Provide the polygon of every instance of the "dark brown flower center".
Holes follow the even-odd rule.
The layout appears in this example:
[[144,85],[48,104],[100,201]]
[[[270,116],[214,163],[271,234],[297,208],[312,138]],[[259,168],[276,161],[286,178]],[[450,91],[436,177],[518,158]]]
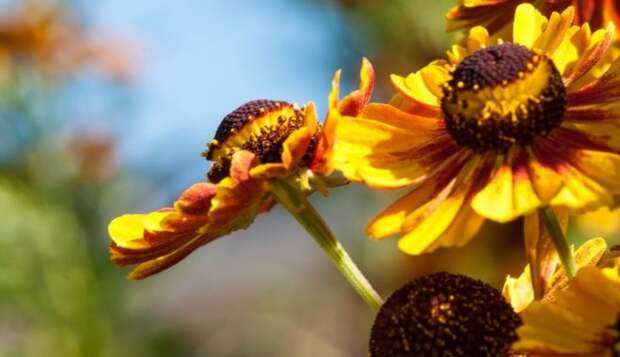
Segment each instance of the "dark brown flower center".
[[609,341],[608,346],[610,353],[611,351],[611,356],[616,357],[620,357],[620,315],[616,320],[615,324],[612,326],[610,330],[612,335]]
[[418,279],[402,287],[392,294],[379,311],[372,329],[370,343],[370,353],[372,357],[411,356],[507,356],[511,345],[517,338],[515,330],[522,323],[519,317],[496,289],[480,281],[460,275],[445,273],[436,273]]
[[214,139],[208,144],[208,149],[204,155],[209,160],[214,162],[208,175],[209,181],[216,183],[229,175],[232,156],[237,150],[245,150],[255,153],[258,163],[280,162],[282,153],[283,144],[292,132],[302,127],[305,119],[303,111],[291,104],[283,101],[263,100],[253,100],[242,105],[224,117],[217,130]]
[[562,122],[566,107],[566,91],[560,74],[551,60],[517,44],[505,43],[481,49],[464,58],[453,71],[451,80],[444,85],[441,105],[447,130],[456,142],[461,146],[470,148],[479,153],[490,151],[505,153],[513,144],[527,146],[538,136],[547,134]]

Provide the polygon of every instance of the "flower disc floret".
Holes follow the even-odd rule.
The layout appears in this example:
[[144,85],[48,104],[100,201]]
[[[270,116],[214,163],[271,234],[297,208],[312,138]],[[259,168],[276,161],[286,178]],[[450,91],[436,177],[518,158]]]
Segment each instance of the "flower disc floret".
[[503,43],[478,50],[465,58],[456,67],[452,73],[452,79],[443,86],[443,96],[441,103],[445,125],[453,139],[460,145],[481,153],[488,151],[507,152],[512,144],[529,145],[538,136],[547,134],[562,123],[566,108],[566,91],[560,74],[550,59],[518,44]]
[[515,329],[521,324],[519,317],[496,289],[480,281],[461,275],[445,273],[435,273],[418,279],[402,287],[392,294],[382,307],[376,319],[371,332],[370,349],[371,356],[376,357],[403,356],[504,356],[509,352],[510,346],[516,339]]
[[[205,157],[214,162],[208,176],[209,180],[214,183],[219,182],[229,174],[232,155],[239,150],[245,150],[254,153],[258,163],[273,163],[281,161],[283,144],[294,131],[304,126],[305,122],[304,110],[284,101],[266,100],[262,99],[250,101],[242,105],[224,117],[217,130],[214,138],[209,144]],[[302,167],[310,161],[310,154],[302,159]],[[309,145],[308,152],[312,151],[313,145]]]

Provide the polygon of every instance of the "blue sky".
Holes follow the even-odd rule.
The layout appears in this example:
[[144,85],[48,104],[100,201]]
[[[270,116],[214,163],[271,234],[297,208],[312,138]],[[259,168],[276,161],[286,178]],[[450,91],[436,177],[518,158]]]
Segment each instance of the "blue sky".
[[[332,8],[303,1],[277,0],[264,1],[246,0],[185,0],[172,2],[160,0],[101,0],[84,4],[96,30],[104,33],[126,35],[139,45],[139,57],[141,61],[133,92],[134,98],[128,106],[125,118],[116,118],[120,139],[122,157],[129,165],[142,170],[167,173],[172,170],[177,172],[168,184],[180,188],[203,177],[209,165],[199,156],[224,115],[246,101],[259,98],[280,99],[302,104],[310,100],[314,100],[323,114],[333,71],[357,60],[358,55],[346,44],[346,32],[339,13]],[[355,79],[357,68],[353,68],[345,76],[351,80]]]

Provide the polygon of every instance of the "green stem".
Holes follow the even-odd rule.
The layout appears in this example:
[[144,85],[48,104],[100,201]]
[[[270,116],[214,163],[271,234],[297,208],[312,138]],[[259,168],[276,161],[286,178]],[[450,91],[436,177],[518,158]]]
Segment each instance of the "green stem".
[[334,236],[322,218],[310,203],[304,194],[282,180],[273,180],[271,193],[274,197],[304,228],[314,239],[318,244],[331,259],[344,277],[366,303],[374,310],[378,310],[383,303],[382,299],[364,276],[339,242]]
[[571,251],[568,245],[568,243],[564,234],[552,209],[548,207],[539,208],[539,215],[544,223],[551,238],[555,246],[557,252],[564,267],[566,273],[569,278],[573,278],[576,273],[576,265]]

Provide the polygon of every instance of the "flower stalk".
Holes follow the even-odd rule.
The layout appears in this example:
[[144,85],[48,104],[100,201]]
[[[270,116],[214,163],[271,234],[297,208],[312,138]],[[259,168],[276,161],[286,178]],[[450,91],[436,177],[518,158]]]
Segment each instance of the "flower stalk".
[[378,311],[380,307],[383,303],[382,299],[365,277],[353,261],[344,248],[335,237],[320,215],[310,203],[307,199],[305,194],[292,186],[284,180],[273,180],[271,187],[271,192],[273,196],[302,226],[314,239],[317,243],[330,258],[344,277],[358,294],[374,311]]
[[547,230],[554,244],[567,276],[572,279],[576,273],[576,266],[574,258],[565,236],[552,209],[548,207],[539,208],[539,215]]

